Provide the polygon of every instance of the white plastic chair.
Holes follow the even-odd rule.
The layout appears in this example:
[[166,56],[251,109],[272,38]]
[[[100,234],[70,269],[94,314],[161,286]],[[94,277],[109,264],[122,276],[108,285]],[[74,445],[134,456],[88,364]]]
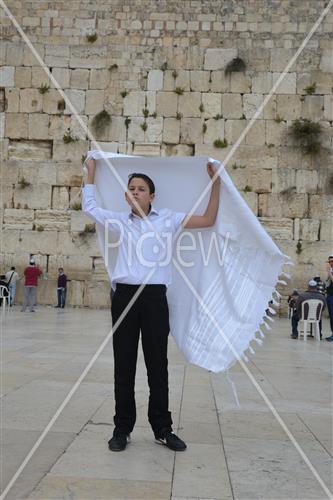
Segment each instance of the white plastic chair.
[[4,285],[0,285],[0,299],[2,299],[1,310],[1,312],[4,316],[6,312],[6,304],[7,306],[9,311],[10,305],[10,295],[8,289]]
[[311,299],[304,301],[301,305],[301,317],[300,319],[303,323],[303,332],[300,327],[298,336],[299,340],[302,334],[305,342],[307,339],[307,331],[308,325],[314,325],[315,335],[316,340],[320,341],[320,336],[319,321],[320,323],[323,307],[323,301],[316,299]]

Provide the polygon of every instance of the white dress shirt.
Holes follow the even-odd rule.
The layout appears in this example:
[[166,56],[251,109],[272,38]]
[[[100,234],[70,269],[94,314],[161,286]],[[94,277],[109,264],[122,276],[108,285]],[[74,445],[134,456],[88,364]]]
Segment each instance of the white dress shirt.
[[[136,215],[132,212],[117,212],[104,209],[98,206],[95,197],[95,184],[86,184],[83,190],[82,208],[84,213],[96,222],[105,228],[105,234],[111,233],[112,239],[105,244],[118,248],[118,255],[112,278],[112,287],[117,283],[141,285],[144,281],[147,284],[163,284],[170,286],[172,279],[172,237],[181,225],[187,213],[173,211],[169,209],[156,210],[152,206],[148,215],[143,218]],[[154,269],[152,275],[147,279],[148,274]]]

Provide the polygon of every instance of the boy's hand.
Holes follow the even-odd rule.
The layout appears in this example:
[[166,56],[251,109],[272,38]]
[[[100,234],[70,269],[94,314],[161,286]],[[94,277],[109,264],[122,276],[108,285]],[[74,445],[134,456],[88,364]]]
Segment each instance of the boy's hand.
[[[210,162],[208,162],[207,165],[207,172],[210,178],[213,179],[217,171],[216,167]],[[218,175],[215,179],[215,181],[220,181],[220,177]]]
[[88,173],[87,178],[87,184],[94,184],[95,174],[96,167],[96,163],[94,159],[92,158],[86,162],[86,164]]
[[90,158],[87,162],[86,160],[86,164],[88,171],[88,172],[94,170],[95,170],[96,166],[96,163],[94,159],[92,158]]

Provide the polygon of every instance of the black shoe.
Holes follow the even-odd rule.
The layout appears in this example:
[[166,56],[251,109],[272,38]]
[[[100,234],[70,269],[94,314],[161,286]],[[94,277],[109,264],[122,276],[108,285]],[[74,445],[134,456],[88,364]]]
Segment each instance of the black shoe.
[[329,342],[333,342],[333,334],[330,336],[325,338],[325,340]]
[[293,335],[289,336],[293,339],[297,339],[299,337],[296,335],[291,334]]
[[58,305],[56,306],[53,307],[55,308],[60,308],[60,306]]
[[156,435],[155,433],[155,439],[157,443],[162,444],[174,451],[184,451],[187,447],[184,441],[183,441],[176,435],[170,430],[168,430]]
[[116,452],[125,450],[125,449],[127,445],[130,441],[130,435],[124,434],[117,434],[112,437],[108,442],[108,446],[110,450]]

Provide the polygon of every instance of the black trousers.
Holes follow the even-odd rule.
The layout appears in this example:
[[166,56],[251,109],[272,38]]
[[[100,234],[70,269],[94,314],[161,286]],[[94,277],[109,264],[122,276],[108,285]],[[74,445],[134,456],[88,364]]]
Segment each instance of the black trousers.
[[[168,370],[167,349],[169,329],[169,313],[165,285],[146,285],[118,327],[113,335],[115,397],[115,414],[114,419],[115,433],[130,433],[133,429],[136,421],[135,386],[135,378],[139,338],[141,330],[142,345],[147,372],[150,392],[149,396],[148,419],[154,433],[158,434],[161,429],[171,429],[172,423],[171,414],[168,410],[169,401],[168,394]],[[116,290],[113,297],[111,309],[113,327],[123,311],[139,287],[139,285],[117,284]]]

